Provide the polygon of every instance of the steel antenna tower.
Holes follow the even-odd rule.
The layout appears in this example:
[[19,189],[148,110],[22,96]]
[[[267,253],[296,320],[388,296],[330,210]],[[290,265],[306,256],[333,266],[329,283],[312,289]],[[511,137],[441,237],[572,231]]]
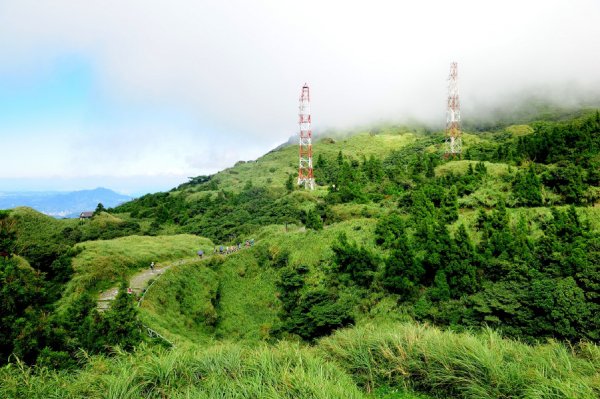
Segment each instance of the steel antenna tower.
[[445,148],[445,157],[460,157],[462,152],[462,141],[460,125],[460,106],[458,86],[457,75],[457,65],[456,61],[451,63],[448,87],[447,114]]
[[299,126],[300,130],[299,149],[298,185],[303,185],[307,188],[313,190],[315,185],[313,173],[312,150],[312,138],[311,123],[309,86],[305,83],[303,87],[299,101]]

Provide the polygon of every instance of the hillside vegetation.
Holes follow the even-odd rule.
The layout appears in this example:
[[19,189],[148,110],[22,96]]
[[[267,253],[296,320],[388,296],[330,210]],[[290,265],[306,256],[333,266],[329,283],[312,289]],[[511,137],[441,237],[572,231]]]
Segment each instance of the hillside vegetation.
[[[90,221],[50,220],[26,208],[0,214],[2,252],[19,255],[33,267],[17,267],[18,257],[1,257],[5,297],[15,304],[3,310],[2,358],[7,362],[11,353],[37,369],[20,366],[14,356],[0,374],[7,397],[81,396],[148,397],[369,397],[392,398],[435,397],[476,398],[591,398],[599,396],[600,284],[600,113],[584,112],[571,119],[477,128],[465,134],[462,159],[444,157],[442,134],[418,128],[388,126],[348,136],[321,138],[314,143],[316,190],[308,191],[296,186],[297,146],[284,146],[252,162],[242,162],[215,175],[196,177],[169,192],[151,194],[98,214]],[[200,248],[211,256],[171,268],[153,283],[140,307],[123,291],[104,315],[94,310],[97,292],[127,279],[150,263],[191,257]],[[141,337],[142,324],[153,328],[176,345],[162,350],[160,342]],[[212,247],[241,245],[242,249],[230,255],[213,254]],[[20,378],[28,382],[23,389],[15,384]],[[77,358],[83,370],[73,372]]]
[[[385,295],[395,297],[397,304],[387,311],[458,328],[490,325],[501,329],[507,335],[533,341],[546,337],[571,340],[598,339],[598,223],[600,191],[600,115],[594,113],[567,122],[539,122],[465,136],[464,160],[444,159],[439,136],[392,129],[338,140],[322,139],[316,144],[315,176],[320,188],[312,192],[295,189],[292,171],[276,185],[256,185],[247,178],[243,188],[223,176],[257,176],[267,170],[262,163],[285,169],[296,159],[290,147],[266,155],[256,162],[240,164],[230,170],[185,184],[172,192],[146,196],[122,206],[114,211],[152,219],[161,229],[206,235],[217,242],[239,242],[251,237],[261,238],[256,258],[259,267],[276,264],[277,274],[271,277],[281,291],[297,290],[296,296],[280,302],[280,321],[297,312],[305,314],[304,301],[345,307],[345,323],[381,307],[380,302]],[[274,326],[272,331],[298,333],[302,328]],[[300,287],[288,287],[285,280],[293,279]],[[289,323],[303,323],[293,318]]]

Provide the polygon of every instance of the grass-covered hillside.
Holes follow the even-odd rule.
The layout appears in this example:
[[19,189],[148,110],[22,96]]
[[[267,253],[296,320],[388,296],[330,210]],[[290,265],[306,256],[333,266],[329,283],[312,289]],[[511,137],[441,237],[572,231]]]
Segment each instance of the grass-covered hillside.
[[[186,232],[206,236],[219,243],[235,243],[251,238],[261,238],[256,257],[258,266],[268,265],[269,257],[283,256],[277,275],[270,278],[276,283],[294,276],[304,281],[288,312],[295,312],[306,294],[326,291],[331,303],[347,308],[343,321],[355,320],[385,304],[389,295],[394,297],[394,311],[418,319],[462,328],[490,325],[511,336],[529,340],[551,337],[570,340],[598,339],[598,232],[600,216],[600,116],[593,112],[572,120],[513,125],[495,131],[465,133],[463,159],[445,159],[441,134],[389,128],[339,139],[322,138],[314,144],[317,189],[311,192],[295,187],[296,146],[290,146],[270,153],[254,162],[243,163],[210,177],[198,178],[169,192],[146,196],[113,210],[114,214],[139,218],[140,223],[152,224],[157,232]],[[302,329],[297,326],[281,327],[296,334]],[[282,281],[278,291],[289,290]],[[566,291],[570,299],[562,303]],[[304,339],[314,334],[306,331]]]
[[[24,208],[0,213],[0,257],[3,299],[1,346],[4,397],[199,397],[556,398],[591,398],[600,396],[600,367],[597,343],[600,339],[600,113],[582,112],[569,119],[514,124],[487,124],[464,132],[462,157],[445,158],[442,133],[416,128],[388,126],[358,133],[320,138],[313,143],[316,189],[312,192],[296,185],[298,146],[284,146],[252,162],[242,162],[213,176],[198,176],[168,192],[147,195],[85,220],[55,220]],[[124,289],[152,261],[173,265],[153,280],[140,303]],[[124,284],[107,312],[97,312],[98,291]],[[212,253],[214,247],[242,246],[231,254]],[[207,256],[175,265],[202,248]],[[147,330],[163,339],[145,338]]]

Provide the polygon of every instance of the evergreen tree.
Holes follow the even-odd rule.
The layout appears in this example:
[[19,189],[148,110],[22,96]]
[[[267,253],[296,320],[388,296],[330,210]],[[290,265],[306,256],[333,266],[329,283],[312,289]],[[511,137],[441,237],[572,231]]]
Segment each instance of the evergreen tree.
[[418,153],[414,163],[413,162],[413,166],[412,175],[416,177],[416,176],[425,171],[425,167],[424,158],[422,153]]
[[20,265],[17,258],[0,257],[0,326],[0,364],[6,362],[9,356],[14,353],[24,361],[30,364],[34,362],[40,349],[38,345],[44,343],[38,338],[41,334],[40,326],[43,321],[41,309],[45,301],[44,282],[41,275],[28,266]]
[[315,165],[317,169],[322,169],[326,167],[327,165],[327,163],[322,154],[319,154]]
[[81,347],[93,353],[101,352],[105,349],[98,345],[102,340],[100,337],[100,324],[101,316],[96,309],[97,303],[93,296],[88,293],[83,293],[70,305],[67,312],[65,312],[65,319],[59,322],[66,330],[70,338],[69,343],[70,349],[74,351]]
[[317,212],[313,210],[309,210],[306,212],[305,221],[305,225],[307,229],[320,230],[324,229],[323,228],[323,222],[321,218]]
[[412,251],[407,241],[405,234],[402,232],[394,242],[392,250],[389,257],[385,261],[385,265],[383,273],[382,282],[383,286],[390,291],[394,292],[406,297],[409,297],[415,294],[419,286],[424,273],[422,266],[417,262],[415,262]]
[[435,176],[435,163],[433,158],[431,156],[427,165],[426,177],[429,178],[434,178]]
[[335,293],[321,288],[305,289],[305,277],[309,270],[305,265],[294,268],[285,268],[276,284],[279,291],[279,298],[282,304],[280,315],[281,324],[275,332],[286,332],[298,335],[306,340],[312,340],[330,333],[335,329],[352,323],[353,319],[349,312],[350,308],[341,302]]
[[96,208],[94,212],[94,215],[97,215],[101,213],[101,212],[105,212],[106,210],[103,204],[102,203],[98,203]]
[[441,220],[445,223],[452,223],[458,219],[458,209],[459,211],[457,188],[453,185],[447,192],[444,197],[441,209],[442,216]]
[[478,162],[476,165],[475,169],[475,173],[479,175],[486,175],[487,173],[487,169],[484,162]]
[[369,182],[376,183],[381,181],[384,175],[383,168],[381,161],[373,155],[371,155],[368,160],[366,158],[363,163],[363,169],[365,176]]
[[477,271],[474,248],[465,227],[461,224],[452,242],[451,250],[448,254],[448,262],[443,268],[451,296],[455,298],[466,294],[470,294],[476,292],[478,288],[477,279],[476,275]]
[[389,215],[380,217],[375,229],[375,238],[376,244],[381,246],[384,248],[391,248],[394,244],[404,233],[405,226],[401,217],[396,213],[392,213]]
[[126,350],[132,350],[142,339],[141,324],[138,319],[138,310],[135,304],[134,296],[127,293],[127,285],[123,282],[115,299],[113,300],[109,309],[104,315],[104,334],[103,339],[106,345],[113,346],[119,346]]
[[333,245],[332,249],[334,253],[334,262],[338,273],[343,281],[353,282],[359,286],[366,288],[370,286],[379,263],[379,259],[367,249],[363,247],[359,247],[354,243],[349,242],[344,232],[338,238],[338,242]]
[[467,175],[470,176],[474,175],[474,169],[471,162],[469,162],[467,170]]
[[514,178],[512,187],[513,195],[516,199],[519,205],[528,206],[538,206],[542,205],[541,181],[536,174],[532,164],[525,173],[519,171]]
[[410,212],[414,224],[418,225],[422,225],[425,220],[434,219],[438,216],[434,205],[429,196],[427,196],[423,190],[419,189],[412,192],[411,197],[412,202]]
[[440,270],[435,275],[435,276],[432,288],[430,288],[429,293],[430,298],[437,301],[444,301],[450,299],[450,288],[444,271]]
[[282,304],[282,312],[280,316],[283,319],[289,316],[293,309],[297,307],[300,297],[300,293],[305,283],[305,276],[309,270],[307,266],[300,266],[293,268],[284,268],[281,273],[281,275],[276,284],[279,291],[279,298]]
[[586,184],[583,181],[583,172],[580,166],[569,163],[568,164],[559,166],[551,170],[543,176],[544,184],[552,189],[557,193],[562,195],[566,204],[581,204],[584,202],[585,198],[584,194],[587,188]]
[[446,262],[447,257],[450,252],[451,246],[451,240],[446,226],[433,220],[428,223],[423,223],[425,233],[419,237],[419,243],[423,253],[423,257],[421,261],[421,265],[424,271],[424,284],[428,285],[432,283],[438,271],[442,269]]

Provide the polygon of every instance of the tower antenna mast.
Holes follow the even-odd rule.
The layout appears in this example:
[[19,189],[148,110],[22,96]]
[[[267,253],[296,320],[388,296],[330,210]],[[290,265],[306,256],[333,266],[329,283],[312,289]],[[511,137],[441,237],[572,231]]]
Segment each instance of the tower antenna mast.
[[457,65],[456,61],[451,63],[448,87],[447,114],[445,148],[445,157],[460,157],[462,152],[462,136],[460,124],[460,104],[458,86]]
[[304,185],[306,189],[314,190],[315,184],[313,173],[312,150],[312,138],[311,123],[309,86],[305,83],[303,87],[299,101],[299,126],[300,130],[299,147],[299,158],[298,181],[298,185]]

